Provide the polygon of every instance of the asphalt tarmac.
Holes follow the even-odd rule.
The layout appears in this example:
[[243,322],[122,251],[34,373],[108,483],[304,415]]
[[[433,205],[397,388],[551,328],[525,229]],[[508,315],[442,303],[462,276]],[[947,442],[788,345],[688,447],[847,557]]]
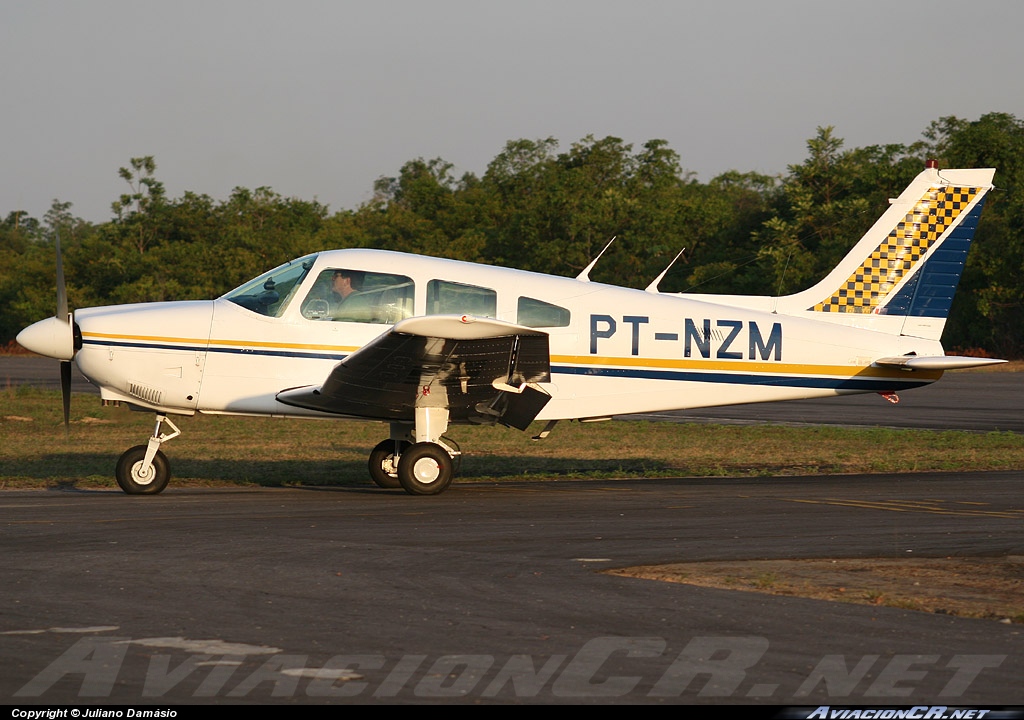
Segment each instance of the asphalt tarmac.
[[[698,587],[607,575],[601,571],[635,565],[688,561],[805,558],[1024,556],[1024,472],[786,478],[523,482],[459,486],[436,498],[370,488],[220,490],[172,487],[157,497],[130,497],[113,490],[0,492],[0,701],[16,706],[108,704],[161,707],[191,703],[396,703],[747,704],[804,708],[931,705],[986,708],[1024,704],[1024,624]],[[938,384],[905,395],[920,395],[923,416],[956,426],[1013,429],[1019,421],[1020,379],[1012,373],[951,373]],[[916,405],[891,406],[871,395],[857,423]],[[815,421],[808,411],[780,422]],[[821,401],[848,408],[854,397]],[[949,398],[923,399],[944,389]]]
[[[0,387],[9,387],[26,386],[53,389],[60,389],[60,364],[58,360],[31,355],[9,355],[0,357]],[[72,393],[91,393],[99,395],[99,390],[87,381],[79,371],[77,365],[72,362]]]
[[1003,431],[1024,432],[1024,372],[983,372],[949,371],[938,381],[927,386],[899,393],[899,403],[893,404],[874,393],[810,400],[803,400],[765,404],[751,404],[641,416],[646,418],[691,422],[708,422],[744,424],[766,422],[795,425],[818,424],[837,424],[847,426],[875,426],[901,428],[954,429],[980,431]]
[[128,497],[114,491],[2,492],[3,587],[0,591],[0,697],[6,703],[172,705],[187,703],[731,703],[809,706],[947,705],[981,707],[1024,704],[1024,625],[891,608],[837,603],[609,576],[601,570],[662,562],[764,558],[1024,556],[1024,508],[1020,472],[997,473],[742,479],[692,479],[455,485],[443,496],[421,498],[375,489],[170,490],[156,497]]

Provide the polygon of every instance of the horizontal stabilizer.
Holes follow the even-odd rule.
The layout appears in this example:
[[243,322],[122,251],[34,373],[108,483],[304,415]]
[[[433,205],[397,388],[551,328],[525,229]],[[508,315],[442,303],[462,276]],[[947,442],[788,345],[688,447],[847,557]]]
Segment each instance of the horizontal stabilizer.
[[898,367],[909,371],[918,370],[947,370],[973,368],[1005,363],[1007,360],[958,356],[902,356],[896,357],[883,358],[875,361],[875,365],[890,367]]

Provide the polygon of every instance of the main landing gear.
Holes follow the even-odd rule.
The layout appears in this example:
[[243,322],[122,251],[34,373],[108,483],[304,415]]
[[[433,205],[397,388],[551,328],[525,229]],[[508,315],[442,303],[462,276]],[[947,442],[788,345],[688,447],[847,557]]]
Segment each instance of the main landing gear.
[[[412,426],[402,423],[391,423],[391,439],[382,441],[374,448],[369,457],[369,473],[373,481],[382,488],[393,488],[402,487],[407,493],[415,495],[436,495],[445,491],[451,483],[461,455],[457,447],[453,447],[441,436],[448,428],[448,408],[416,408],[415,422]],[[408,442],[410,437],[416,442]]]
[[[118,484],[125,493],[133,495],[144,494],[158,494],[164,490],[171,477],[169,460],[159,448],[161,444],[180,435],[180,430],[164,415],[158,413],[154,432],[147,445],[134,446],[121,455],[117,463],[115,475]],[[163,424],[168,425],[172,432],[166,435],[160,431]]]
[[[441,437],[448,427],[448,408],[415,408],[415,423],[391,423],[391,438],[378,444],[369,455],[368,469],[372,480],[380,487],[391,489],[400,487],[412,495],[436,495],[445,491],[451,483],[461,458],[461,452],[453,441]],[[166,488],[171,476],[170,463],[160,448],[163,443],[180,436],[181,432],[166,415],[157,414],[155,429],[147,444],[132,447],[122,454],[117,463],[115,475],[118,484],[125,493],[133,495],[158,494]],[[170,434],[162,431],[164,424],[170,429]]]

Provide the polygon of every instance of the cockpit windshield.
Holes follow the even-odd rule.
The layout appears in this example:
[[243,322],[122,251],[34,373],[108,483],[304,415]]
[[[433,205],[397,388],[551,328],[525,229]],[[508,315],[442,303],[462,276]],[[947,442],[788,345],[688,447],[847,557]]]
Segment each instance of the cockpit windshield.
[[271,317],[280,317],[286,308],[316,260],[317,254],[311,254],[286,263],[246,283],[222,297],[254,312]]

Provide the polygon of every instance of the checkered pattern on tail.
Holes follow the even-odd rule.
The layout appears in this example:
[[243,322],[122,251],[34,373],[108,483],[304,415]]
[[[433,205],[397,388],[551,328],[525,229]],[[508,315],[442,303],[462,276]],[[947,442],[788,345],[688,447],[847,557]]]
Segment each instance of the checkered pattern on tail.
[[970,203],[980,188],[958,187],[930,188],[914,207],[862,264],[831,296],[814,306],[811,310],[823,312],[871,313],[882,303],[891,290],[897,286],[905,276],[909,275],[928,250],[956,220],[960,214]]

